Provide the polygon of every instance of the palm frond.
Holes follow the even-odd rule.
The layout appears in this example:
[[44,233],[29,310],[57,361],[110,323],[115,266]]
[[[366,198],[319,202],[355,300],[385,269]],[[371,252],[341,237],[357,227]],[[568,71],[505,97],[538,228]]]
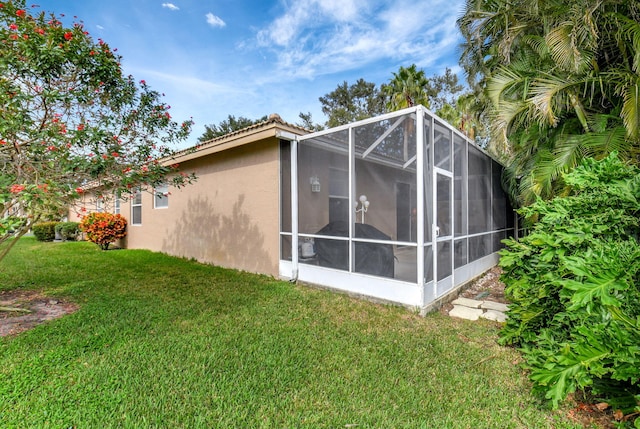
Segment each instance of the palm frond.
[[593,53],[583,49],[578,44],[575,37],[575,28],[574,23],[567,21],[549,31],[545,37],[547,43],[552,57],[562,70],[574,73],[580,73],[586,71],[590,66],[593,57]]
[[626,89],[623,96],[624,100],[621,113],[622,119],[629,138],[637,142],[640,140],[640,76],[636,76],[635,82]]

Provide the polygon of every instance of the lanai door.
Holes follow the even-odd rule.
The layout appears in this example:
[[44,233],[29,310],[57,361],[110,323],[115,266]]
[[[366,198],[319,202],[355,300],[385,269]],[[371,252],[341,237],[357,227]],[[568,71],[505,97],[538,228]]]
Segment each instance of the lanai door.
[[452,135],[450,129],[435,120],[434,135],[434,177],[433,186],[435,227],[434,228],[434,237],[436,253],[434,261],[437,297],[452,289],[453,285],[453,240],[454,236],[453,219],[453,188]]

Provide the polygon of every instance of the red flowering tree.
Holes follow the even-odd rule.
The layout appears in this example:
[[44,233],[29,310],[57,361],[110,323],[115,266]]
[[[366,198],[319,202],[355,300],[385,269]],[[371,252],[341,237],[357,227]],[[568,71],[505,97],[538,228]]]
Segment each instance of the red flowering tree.
[[83,217],[80,223],[79,227],[81,231],[85,232],[88,240],[99,245],[101,249],[108,250],[109,245],[117,240],[126,236],[126,227],[127,223],[125,218],[118,214],[93,212]]
[[170,107],[161,101],[161,95],[146,84],[122,73],[119,56],[102,40],[94,40],[79,22],[67,28],[55,15],[35,10],[36,6],[26,7],[24,0],[0,1],[0,261],[15,242],[12,238],[23,234],[36,222],[48,216],[60,216],[86,188],[112,194],[116,192],[125,197],[136,187],[150,188],[160,183],[169,183],[178,188],[194,179],[193,175],[174,173],[172,145],[186,139],[191,129],[191,121],[175,122],[169,112]]

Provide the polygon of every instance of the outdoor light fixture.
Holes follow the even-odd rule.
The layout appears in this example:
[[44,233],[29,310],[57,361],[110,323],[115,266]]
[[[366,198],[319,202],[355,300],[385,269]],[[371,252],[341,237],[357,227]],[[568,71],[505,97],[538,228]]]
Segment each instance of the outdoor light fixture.
[[321,189],[321,185],[318,177],[316,176],[311,176],[310,179],[311,191],[314,193],[319,193]]
[[[356,214],[356,216],[359,211],[361,214],[361,223],[364,224],[365,222],[365,214],[367,211],[370,204],[370,203],[367,199],[366,195],[361,195],[359,198],[359,202],[357,201],[355,202]],[[360,204],[360,208],[358,210],[358,208],[359,203]]]

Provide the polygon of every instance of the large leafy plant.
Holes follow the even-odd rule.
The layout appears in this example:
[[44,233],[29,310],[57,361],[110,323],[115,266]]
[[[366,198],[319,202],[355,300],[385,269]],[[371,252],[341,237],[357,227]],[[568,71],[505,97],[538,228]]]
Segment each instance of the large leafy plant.
[[512,303],[509,310],[509,318],[501,333],[501,343],[520,346],[536,390],[543,393],[556,407],[569,393],[586,388],[627,412],[637,407],[640,396],[640,245],[639,241],[640,189],[640,173],[638,168],[624,164],[613,154],[602,160],[587,159],[571,173],[565,174],[564,180],[571,188],[569,195],[548,201],[540,200],[520,211],[524,217],[537,220],[530,233],[519,241],[508,239],[499,262],[504,271],[505,292]]
[[135,188],[150,189],[160,183],[169,183],[176,188],[190,183],[195,177],[178,170],[173,158],[176,150],[171,147],[188,137],[192,124],[190,120],[179,123],[172,119],[169,106],[162,101],[162,95],[148,86],[144,80],[137,81],[131,76],[124,76],[121,67],[121,57],[104,41],[92,38],[80,22],[68,26],[54,14],[38,11],[37,5],[27,6],[24,0],[0,1],[0,220],[0,262],[15,242],[14,238],[26,233],[34,223],[45,220],[60,220],[77,199],[89,188],[96,199],[116,193],[126,199]]

